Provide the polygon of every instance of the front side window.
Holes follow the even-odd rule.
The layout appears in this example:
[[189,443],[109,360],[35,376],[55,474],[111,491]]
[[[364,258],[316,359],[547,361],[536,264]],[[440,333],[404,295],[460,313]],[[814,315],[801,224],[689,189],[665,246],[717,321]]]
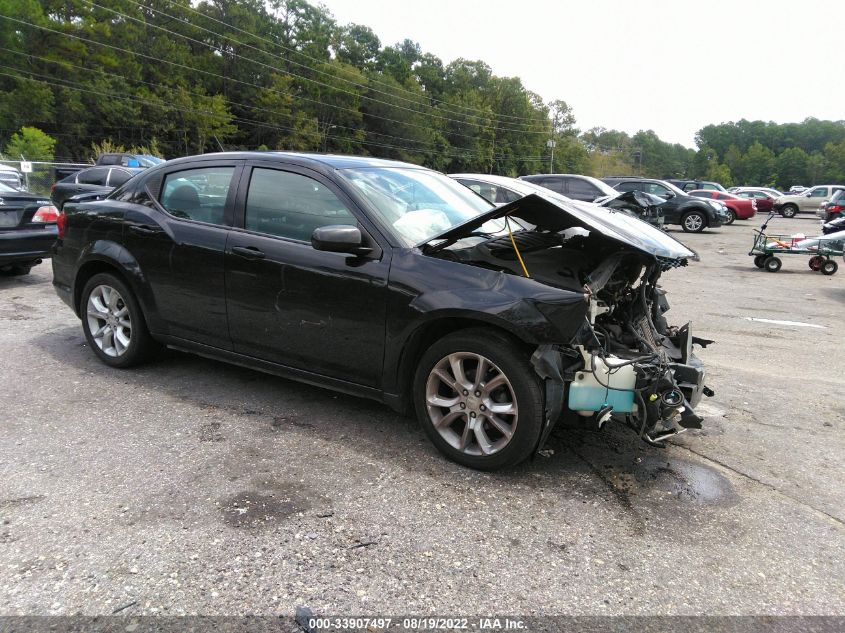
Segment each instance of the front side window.
[[264,168],[255,168],[252,173],[247,196],[245,215],[245,229],[304,242],[309,242],[315,229],[331,225],[356,225],[357,221],[350,211],[328,187],[309,177],[294,173]]
[[665,187],[657,183],[646,183],[644,190],[645,192],[661,197],[665,197],[670,191]]
[[823,198],[827,196],[827,188],[823,187],[819,187],[821,188],[816,188],[811,191],[809,197],[816,198]]
[[159,200],[161,205],[174,217],[221,225],[225,224],[225,205],[235,167],[204,167],[206,168],[189,169],[170,173],[165,176]]

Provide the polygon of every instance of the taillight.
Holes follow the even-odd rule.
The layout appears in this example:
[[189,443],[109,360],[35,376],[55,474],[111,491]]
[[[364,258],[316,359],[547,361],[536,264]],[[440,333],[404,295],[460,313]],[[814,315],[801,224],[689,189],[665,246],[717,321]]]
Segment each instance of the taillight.
[[844,210],[845,210],[845,206],[841,205],[834,205],[827,208],[827,212],[829,213],[840,212]]
[[65,233],[67,218],[66,213],[63,211],[58,214],[56,220],[58,231],[58,238],[63,240]]
[[56,185],[57,184],[53,184],[50,189],[51,193],[51,194],[55,191]]
[[39,207],[32,219],[32,223],[40,223],[57,222],[58,212],[55,206],[51,205]]

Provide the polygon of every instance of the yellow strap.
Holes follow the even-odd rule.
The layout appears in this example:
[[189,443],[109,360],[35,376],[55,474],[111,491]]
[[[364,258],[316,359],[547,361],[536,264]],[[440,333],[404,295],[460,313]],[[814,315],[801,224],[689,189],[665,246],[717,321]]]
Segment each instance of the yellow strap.
[[509,219],[508,216],[505,216],[506,225],[512,245],[524,272],[524,276],[527,278],[530,278],[530,276],[520,253],[515,242],[509,223]]

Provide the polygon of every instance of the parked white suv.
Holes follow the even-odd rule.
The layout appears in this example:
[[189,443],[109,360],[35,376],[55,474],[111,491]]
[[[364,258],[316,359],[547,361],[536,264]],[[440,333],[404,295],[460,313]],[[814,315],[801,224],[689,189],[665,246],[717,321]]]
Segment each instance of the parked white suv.
[[781,196],[774,201],[774,209],[784,217],[790,218],[795,216],[799,212],[810,212],[815,213],[821,204],[828,202],[835,192],[841,190],[845,190],[845,186],[839,185],[818,185],[810,188],[799,194]]

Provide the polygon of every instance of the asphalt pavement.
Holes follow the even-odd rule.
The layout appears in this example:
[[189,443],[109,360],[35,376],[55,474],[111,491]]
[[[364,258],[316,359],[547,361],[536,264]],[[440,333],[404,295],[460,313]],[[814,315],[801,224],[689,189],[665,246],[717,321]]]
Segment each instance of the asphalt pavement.
[[[665,449],[647,446],[623,428],[609,424],[602,432],[590,425],[557,429],[544,456],[510,471],[488,474],[468,470],[442,459],[412,420],[399,416],[385,406],[181,353],[171,352],[138,369],[108,369],[87,349],[79,321],[52,291],[49,261],[27,276],[0,280],[0,615],[28,614],[219,615],[285,615],[306,604],[317,614],[845,615],[845,347],[842,332],[845,267],[830,278],[808,269],[806,256],[789,256],[778,274],[757,270],[747,254],[757,219],[694,235],[672,232],[701,254],[701,261],[663,275],[673,324],[692,320],[695,334],[717,341],[699,354],[708,366],[715,396],[701,406],[705,429],[678,437]],[[819,231],[816,219],[776,220],[773,229],[810,234]]]

